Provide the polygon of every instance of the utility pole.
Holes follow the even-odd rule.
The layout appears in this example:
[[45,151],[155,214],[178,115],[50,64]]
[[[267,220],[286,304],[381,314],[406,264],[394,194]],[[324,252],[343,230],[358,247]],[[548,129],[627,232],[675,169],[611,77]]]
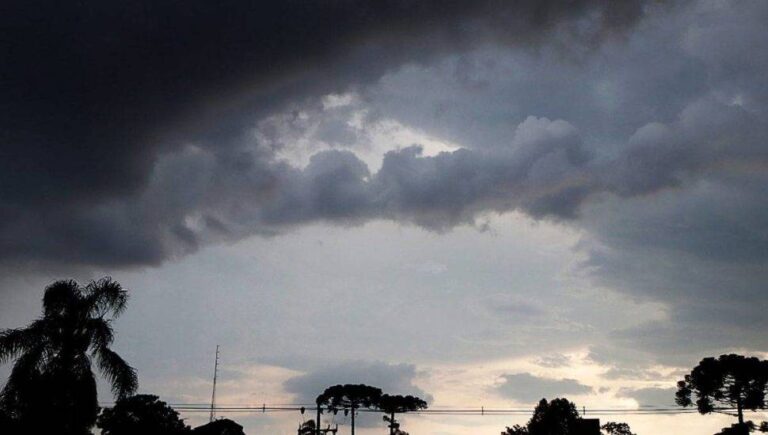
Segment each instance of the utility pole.
[[212,396],[211,401],[209,422],[213,422],[215,418],[215,405],[216,391],[217,377],[219,357],[219,345],[216,346],[215,363],[213,381]]

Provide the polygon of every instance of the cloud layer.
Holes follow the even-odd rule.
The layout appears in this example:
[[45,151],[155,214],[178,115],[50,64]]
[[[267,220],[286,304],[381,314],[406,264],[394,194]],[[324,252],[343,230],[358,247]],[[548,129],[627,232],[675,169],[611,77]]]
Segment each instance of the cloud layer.
[[534,404],[543,398],[549,399],[566,396],[583,395],[593,392],[591,387],[584,385],[573,379],[552,379],[539,377],[526,373],[510,374],[501,376],[503,381],[500,385],[496,387],[497,393],[506,398],[511,399],[519,403]]
[[[641,2],[581,1],[561,7],[545,2],[428,2],[374,1],[307,4],[303,2],[230,2],[224,6],[201,1],[163,4],[141,2],[125,5],[97,2],[41,7],[20,0],[4,5],[5,52],[8,56],[2,82],[2,166],[0,170],[0,258],[7,261],[44,261],[63,264],[127,266],[158,263],[171,256],[193,251],[201,241],[191,223],[222,232],[230,230],[204,209],[223,206],[229,220],[257,220],[252,214],[263,214],[265,222],[283,224],[319,217],[344,218],[359,212],[357,185],[364,170],[348,155],[332,167],[335,156],[318,156],[312,171],[304,173],[271,160],[271,153],[247,143],[248,130],[262,117],[287,104],[370,83],[404,63],[423,62],[488,41],[514,45],[540,44],[548,39],[569,36],[589,47],[635,21],[642,13]],[[326,199],[322,191],[301,191],[317,177],[336,178],[316,189],[342,189],[341,195],[326,206],[306,202]],[[578,30],[582,19],[591,22],[588,32]],[[261,231],[259,223],[250,223],[251,233]],[[276,189],[278,204],[268,204]],[[195,146],[203,157],[187,149]]]
[[[637,302],[662,304],[663,318],[584,305],[578,310],[540,303],[544,291],[519,296],[508,282],[483,281],[481,260],[451,266],[476,281],[455,292],[466,294],[466,307],[477,301],[510,301],[512,307],[498,315],[523,330],[559,335],[551,347],[572,343],[572,323],[591,331],[595,356],[614,369],[609,376],[645,375],[654,363],[685,365],[730,347],[750,353],[768,348],[764,334],[768,253],[768,165],[768,91],[765,86],[768,5],[757,2],[614,2],[594,1],[556,2],[333,2],[260,2],[258,6],[233,1],[226,9],[195,1],[178,6],[145,2],[117,5],[89,3],[41,9],[26,1],[6,4],[0,19],[9,36],[2,43],[8,57],[0,86],[0,261],[8,272],[30,265],[69,271],[75,266],[120,269],[162,264],[215,244],[284,234],[316,223],[351,226],[384,219],[441,233],[466,224],[484,229],[487,215],[514,212],[567,227],[581,235],[575,253],[585,258],[580,268],[598,290],[617,291]],[[495,317],[470,314],[475,328],[461,337],[474,346],[473,355],[488,354],[486,346],[519,353],[532,352],[533,335],[503,335]],[[413,134],[416,143],[383,143],[376,133],[388,128]],[[611,328],[595,327],[596,311],[612,320]],[[312,390],[311,377],[295,381],[294,391]],[[270,322],[288,304],[274,302]],[[435,346],[443,357],[456,349],[452,345]],[[426,267],[437,274],[447,270],[443,263]],[[639,327],[626,319],[655,318]],[[572,291],[568,305],[578,305],[579,291]],[[441,334],[430,328],[428,339],[438,343]],[[454,276],[431,287],[448,288]],[[415,340],[409,343],[414,353],[424,348]],[[584,387],[566,382],[555,387]]]

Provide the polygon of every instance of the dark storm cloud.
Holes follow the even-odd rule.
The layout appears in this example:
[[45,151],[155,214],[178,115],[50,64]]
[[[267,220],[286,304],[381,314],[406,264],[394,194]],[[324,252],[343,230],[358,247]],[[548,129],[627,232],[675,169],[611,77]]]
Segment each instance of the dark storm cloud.
[[551,398],[575,395],[589,394],[593,392],[593,388],[582,384],[573,379],[552,379],[539,377],[526,373],[519,374],[508,374],[502,376],[503,382],[496,388],[496,392],[502,396],[516,401],[522,403],[535,403],[544,398],[553,399]]
[[[606,10],[606,27],[619,25],[637,15],[638,2],[629,2],[633,7],[610,7],[611,2],[575,2],[567,8],[553,6],[546,2],[518,2],[511,8],[496,2],[372,2],[302,2],[296,1],[207,3],[203,2],[141,2],[127,4],[115,2],[84,2],[73,4],[39,4],[35,2],[7,2],[3,7],[4,51],[2,123],[6,153],[3,184],[7,198],[27,201],[126,193],[143,182],[159,142],[167,142],[166,134],[239,134],[232,118],[240,116],[230,100],[235,92],[242,99],[267,91],[267,98],[257,98],[257,110],[271,106],[273,97],[283,100],[291,96],[290,88],[280,90],[281,95],[270,94],[269,84],[296,74],[322,82],[315,85],[321,92],[368,80],[403,61],[421,58],[441,49],[439,41],[455,37],[450,46],[474,39],[473,26],[481,26],[490,32],[533,39],[569,16],[586,14],[596,6]],[[330,66],[362,44],[381,44],[387,56],[369,68],[346,71]],[[344,77],[335,80],[305,74],[328,67]],[[312,87],[297,82],[298,92],[312,92]],[[417,42],[420,34],[428,41]],[[195,126],[183,125],[191,119]]]
[[[634,148],[619,159],[615,172],[605,172],[608,180],[621,173],[650,175],[639,179],[619,175],[618,192],[624,199],[615,198],[588,205],[581,222],[589,234],[583,245],[590,258],[586,265],[598,282],[640,299],[660,301],[667,306],[667,317],[648,324],[614,331],[610,340],[616,346],[608,359],[623,368],[635,366],[643,360],[690,368],[704,356],[715,355],[729,349],[740,352],[763,352],[768,345],[762,332],[767,325],[764,317],[768,256],[768,218],[765,208],[768,179],[766,175],[768,100],[763,78],[768,65],[768,51],[755,47],[754,41],[768,36],[761,22],[768,17],[768,7],[762,3],[751,3],[735,9],[726,3],[700,2],[686,19],[680,38],[683,52],[707,73],[707,93],[689,103],[674,122],[663,125],[650,123],[637,131],[630,142]],[[629,199],[632,194],[645,191],[654,192]]]
[[[577,1],[568,3],[532,1],[505,2],[487,1],[235,2],[91,2],[63,3],[12,1],[1,6],[3,69],[0,78],[0,134],[2,161],[0,168],[0,257],[6,260],[112,265],[155,264],[172,255],[193,251],[202,241],[191,225],[228,233],[221,221],[197,209],[193,218],[178,203],[203,203],[206,199],[189,191],[180,194],[186,198],[155,198],[158,189],[151,183],[180,184],[189,167],[171,175],[159,160],[169,155],[174,164],[187,157],[181,146],[192,142],[208,153],[218,190],[233,184],[253,184],[253,192],[235,194],[239,200],[265,200],[294,169],[270,164],[268,155],[250,155],[239,146],[250,124],[283,104],[367,83],[405,62],[423,62],[442,53],[462,50],[481,42],[536,43],[551,37],[590,46],[634,23],[642,13],[642,2]],[[358,210],[339,203],[326,205],[318,214],[324,217],[348,217]],[[440,226],[462,218],[456,204]],[[233,209],[239,221],[254,211]],[[356,200],[355,185],[341,189]],[[323,200],[328,193],[312,192],[310,199]],[[447,164],[459,166],[462,155]],[[230,195],[225,190],[205,194]],[[415,199],[402,192],[403,201]],[[308,194],[293,192],[299,198]]]

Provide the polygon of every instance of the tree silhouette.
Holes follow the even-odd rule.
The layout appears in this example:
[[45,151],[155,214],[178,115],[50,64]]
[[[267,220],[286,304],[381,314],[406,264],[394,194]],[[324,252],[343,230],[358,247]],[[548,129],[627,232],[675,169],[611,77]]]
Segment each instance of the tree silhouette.
[[0,434],[15,434],[19,432],[16,423],[9,412],[0,406]]
[[[575,404],[564,398],[557,398],[549,402],[545,399],[541,400],[534,410],[534,414],[525,426],[515,425],[504,430],[500,435],[567,435],[573,433],[583,433],[585,423],[594,423],[597,427],[597,420],[582,420],[576,408]],[[601,428],[610,435],[634,435],[629,430],[629,426],[624,423],[608,423]]]
[[109,382],[116,397],[121,398],[131,394],[137,389],[137,377],[135,372],[110,346],[115,338],[110,319],[118,316],[126,307],[127,294],[118,283],[107,277],[82,287],[72,280],[57,281],[45,289],[42,316],[24,328],[3,330],[0,334],[0,364],[15,358],[14,366],[0,397],[0,404],[25,431],[30,433],[85,434],[95,421],[98,411],[96,383],[90,361],[95,360],[100,371]]
[[629,425],[626,423],[609,422],[605,424],[600,428],[608,435],[635,435],[631,430]]
[[746,357],[734,354],[722,355],[716,359],[712,357],[705,358],[682,380],[678,382],[678,390],[676,394],[676,404],[686,407],[693,404],[692,395],[697,396],[695,403],[699,412],[705,414],[716,411],[716,405],[736,407],[739,425],[744,425],[743,409],[753,410],[765,408],[765,392],[768,381],[768,361],[762,361],[754,357]]
[[378,408],[389,416],[384,416],[385,421],[389,421],[390,435],[394,435],[397,433],[404,433],[399,430],[400,425],[395,418],[395,414],[415,411],[428,408],[427,402],[417,397],[409,395],[408,396],[383,394],[379,399]]
[[527,427],[519,426],[521,425],[515,425],[512,427],[506,427],[506,428],[502,433],[501,431],[501,435],[528,435],[529,433]]
[[245,435],[242,426],[232,420],[224,418],[221,418],[197,427],[192,430],[192,435]]
[[300,435],[314,435],[317,431],[316,424],[314,420],[307,420],[299,426],[298,433]]
[[517,425],[508,428],[500,435],[565,435],[569,434],[570,429],[575,426],[575,422],[580,419],[576,406],[571,402],[564,398],[557,398],[549,402],[545,399],[541,399],[535,409],[533,415],[525,427]]
[[740,423],[734,424],[730,427],[724,428],[719,432],[714,435],[748,435],[756,429],[755,423],[748,421],[745,423]]
[[104,409],[97,419],[97,425],[101,430],[101,435],[133,435],[137,434],[148,435],[179,435],[188,434],[190,430],[179,417],[178,413],[167,404],[156,396],[143,394],[119,399],[113,408]]
[[378,406],[379,401],[382,395],[382,389],[361,384],[357,385],[351,384],[344,385],[338,385],[327,388],[324,392],[317,397],[316,402],[319,406],[323,405],[327,406],[331,409],[348,409],[351,414],[351,434],[355,435],[355,413],[357,408],[370,408]]
[[557,435],[561,434],[566,435],[569,433],[571,427],[575,426],[575,421],[580,418],[579,414],[574,403],[571,402],[564,398],[556,398],[549,402],[545,399],[542,399],[537,406],[531,419],[527,425],[528,430],[531,435]]

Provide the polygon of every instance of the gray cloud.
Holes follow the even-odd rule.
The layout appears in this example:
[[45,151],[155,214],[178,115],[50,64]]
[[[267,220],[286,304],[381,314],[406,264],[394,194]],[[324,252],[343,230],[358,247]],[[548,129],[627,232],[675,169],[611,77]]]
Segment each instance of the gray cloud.
[[[464,223],[473,223],[476,213],[487,210],[505,211],[523,207],[535,215],[572,216],[584,192],[576,172],[585,162],[578,133],[567,122],[530,118],[519,126],[509,149],[490,151],[461,150],[430,157],[422,156],[420,147],[415,146],[387,153],[380,171],[372,175],[365,164],[351,152],[335,150],[317,152],[305,168],[294,167],[283,161],[266,159],[253,150],[218,153],[192,146],[159,162],[153,180],[143,194],[126,203],[119,202],[86,210],[76,208],[54,227],[33,219],[12,222],[4,231],[8,245],[18,247],[12,254],[17,258],[59,258],[69,246],[58,231],[78,240],[69,255],[74,262],[116,265],[121,261],[116,257],[124,252],[129,263],[155,263],[167,257],[194,251],[202,244],[221,239],[235,239],[251,234],[272,234],[296,225],[319,221],[353,224],[373,219],[391,219],[440,230]],[[102,250],[113,254],[104,257]],[[26,234],[22,240],[16,234]]]
[[[391,364],[380,362],[369,362],[355,361],[326,366],[287,380],[284,384],[284,389],[288,392],[293,394],[299,402],[312,404],[317,396],[328,387],[339,384],[364,384],[381,388],[385,393],[390,394],[412,395],[420,397],[428,402],[432,401],[433,397],[412,383],[417,374],[416,366],[408,364]],[[360,414],[356,422],[361,427],[376,427],[381,425],[381,415],[367,414]]]
[[582,384],[573,379],[552,379],[539,377],[526,373],[508,374],[502,376],[503,383],[496,387],[496,392],[502,396],[523,403],[535,403],[543,398],[549,399],[571,395],[579,395],[593,393],[593,388]]
[[340,384],[366,384],[380,388],[387,394],[415,395],[428,401],[432,401],[432,396],[413,384],[417,371],[415,366],[410,364],[391,364],[380,362],[353,361],[325,366],[288,380],[284,384],[284,389],[289,393],[294,394],[301,403],[314,403],[315,398],[329,386]]
[[[302,12],[293,3],[277,7],[285,23],[242,4],[230,12],[199,6],[185,19],[164,6],[151,6],[146,14],[168,18],[173,26],[153,22],[138,7],[119,14],[95,5],[45,12],[46,32],[27,32],[31,12],[18,2],[14,29],[40,38],[11,38],[13,60],[3,82],[14,88],[3,94],[4,126],[4,153],[0,199],[0,260],[13,266],[19,263],[113,267],[156,265],[223,241],[236,241],[254,234],[271,236],[318,221],[351,226],[382,218],[439,231],[476,222],[483,214],[519,211],[536,218],[566,222],[585,234],[580,250],[590,258],[583,264],[597,283],[643,301],[659,301],[667,307],[668,320],[640,327],[618,326],[609,334],[611,345],[638,361],[665,354],[668,362],[687,364],[712,349],[730,346],[758,350],[767,345],[756,331],[764,327],[766,243],[766,94],[763,77],[768,58],[757,42],[765,40],[766,5],[692,2],[666,7],[638,3],[594,1],[558,8],[547,2],[516,2],[514,7],[484,2],[452,4],[428,21],[435,7],[429,2],[413,11],[398,2]],[[393,119],[464,146],[456,151],[427,156],[416,145],[387,152],[380,170],[367,167],[355,152],[362,132],[344,127],[352,112],[331,116],[320,107],[323,94],[348,91],[357,93],[371,120]],[[312,139],[334,148],[314,153],[306,167],[279,159],[279,151],[295,146],[292,134],[308,129],[299,115],[310,108],[322,118]],[[119,38],[81,43],[106,28],[118,29]],[[58,38],[73,22],[83,29],[81,38]],[[273,32],[275,46],[261,47],[260,32]],[[55,47],[61,53],[44,62],[29,53],[51,53]],[[303,13],[320,12],[309,27]],[[296,25],[313,30],[296,39]],[[25,82],[32,64],[38,72]],[[77,16],[73,21],[51,17]]]
[[538,365],[547,368],[557,368],[570,366],[572,360],[567,355],[559,354],[554,354],[541,357],[534,362]]
[[[180,7],[144,2],[122,5],[94,2],[39,8],[18,0],[6,5],[3,16],[9,34],[5,41],[8,67],[3,73],[2,104],[3,156],[0,174],[0,256],[7,261],[45,261],[54,263],[116,266],[156,264],[169,257],[195,250],[199,241],[182,221],[192,219],[162,206],[163,213],[144,203],[157,177],[181,178],[193,169],[184,166],[178,174],[157,174],[165,155],[186,154],[183,147],[191,142],[215,156],[216,176],[241,184],[255,181],[248,199],[270,190],[279,178],[279,168],[264,168],[263,156],[248,156],[239,144],[251,124],[287,104],[373,82],[386,72],[405,63],[422,62],[490,41],[533,46],[565,37],[590,47],[627,27],[643,15],[642,1],[617,3],[598,0],[579,0],[564,7],[554,2],[399,2],[351,2],[306,5],[300,2],[231,2],[225,7],[196,1]],[[321,131],[325,139],[344,142],[351,138]],[[211,228],[219,227],[216,220],[207,216],[200,217]],[[591,24],[587,33],[578,29],[585,19]],[[33,228],[24,239],[14,235]]]
[[[637,368],[619,367],[611,367],[601,376],[607,379],[622,379],[645,380],[656,380],[663,377],[661,373],[651,370]],[[616,361],[610,360],[612,362]]]
[[676,406],[675,401],[675,396],[676,388],[645,388],[635,389],[623,388],[616,394],[620,397],[625,397],[635,399],[641,407],[645,407]]

